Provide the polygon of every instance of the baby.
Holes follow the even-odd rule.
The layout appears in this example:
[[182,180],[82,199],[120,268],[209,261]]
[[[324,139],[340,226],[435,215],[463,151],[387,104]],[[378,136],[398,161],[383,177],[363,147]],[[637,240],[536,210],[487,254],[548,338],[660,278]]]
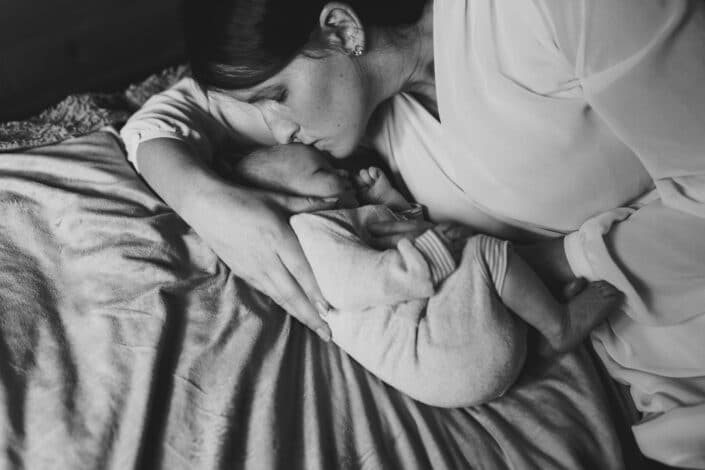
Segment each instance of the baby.
[[513,252],[508,242],[484,235],[474,235],[464,226],[438,225],[412,240],[401,240],[395,249],[381,251],[370,247],[371,238],[366,228],[370,223],[421,216],[420,207],[409,203],[390,183],[382,171],[374,167],[364,169],[351,178],[347,171],[334,168],[326,156],[313,148],[298,143],[258,149],[237,161],[232,168],[242,183],[297,195],[339,198],[339,209],[309,214],[295,214],[290,221],[324,296],[334,309],[326,318],[333,334],[333,341],[370,371],[389,384],[418,400],[436,406],[454,407],[476,405],[502,395],[516,379],[524,363],[526,354],[526,322],[537,330],[554,350],[561,352],[569,350],[584,340],[592,329],[617,307],[622,295],[607,282],[590,283],[584,291],[566,303],[558,302],[528,265]]

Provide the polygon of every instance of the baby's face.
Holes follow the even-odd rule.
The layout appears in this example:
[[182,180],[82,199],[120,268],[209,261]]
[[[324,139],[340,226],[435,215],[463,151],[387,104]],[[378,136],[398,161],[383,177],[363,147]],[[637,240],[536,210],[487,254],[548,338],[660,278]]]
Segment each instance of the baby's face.
[[252,173],[247,169],[257,168],[257,178],[260,184],[273,189],[303,196],[326,197],[340,197],[340,206],[351,207],[356,207],[355,190],[350,177],[346,171],[334,168],[329,161],[326,155],[313,147],[300,144],[286,144],[260,149],[250,155],[244,169],[246,173]]
[[288,168],[292,188],[302,195],[326,197],[340,196],[347,192],[355,191],[347,171],[338,169],[332,166],[326,155],[312,147],[300,144],[284,145],[287,155],[283,160]]

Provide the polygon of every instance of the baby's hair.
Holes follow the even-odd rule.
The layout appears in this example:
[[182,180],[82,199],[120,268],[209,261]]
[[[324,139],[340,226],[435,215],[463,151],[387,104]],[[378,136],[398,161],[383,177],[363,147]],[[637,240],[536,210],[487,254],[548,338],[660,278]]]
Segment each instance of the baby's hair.
[[[286,66],[299,53],[312,52],[314,57],[324,49],[315,40],[320,13],[327,0],[186,0],[184,14],[186,48],[193,75],[199,85],[204,89],[227,90],[248,88],[264,81]],[[396,30],[415,24],[421,17],[428,0],[347,0],[347,4],[355,11],[363,25]]]

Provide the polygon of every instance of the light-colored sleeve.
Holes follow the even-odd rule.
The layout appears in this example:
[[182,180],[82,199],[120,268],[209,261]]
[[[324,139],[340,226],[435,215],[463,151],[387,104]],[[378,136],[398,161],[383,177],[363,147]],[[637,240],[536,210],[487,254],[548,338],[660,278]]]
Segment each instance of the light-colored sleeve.
[[367,224],[379,221],[398,220],[397,216],[385,206],[370,205],[355,209],[348,209],[298,214],[291,218],[290,223],[298,238],[325,298],[335,309],[358,310],[374,306],[385,305],[430,297],[439,283],[455,270],[455,262],[439,237],[430,231],[414,241],[402,240],[395,248],[382,251],[371,248],[364,238]]
[[195,151],[197,155],[207,161],[211,159],[215,148],[227,135],[226,127],[211,114],[209,97],[196,85],[192,78],[185,78],[169,89],[150,98],[128,121],[120,131],[121,136],[125,144],[128,158],[138,171],[136,157],[138,145],[146,141],[159,138],[169,138],[187,142]]
[[574,67],[588,105],[637,156],[654,180],[657,194],[650,202],[597,215],[565,240],[566,255],[575,275],[610,281],[627,295],[627,313],[637,321],[650,324],[675,324],[705,313],[705,154],[705,3],[700,0],[645,1],[641,0],[584,0],[579,2],[547,1],[542,3],[561,49]]

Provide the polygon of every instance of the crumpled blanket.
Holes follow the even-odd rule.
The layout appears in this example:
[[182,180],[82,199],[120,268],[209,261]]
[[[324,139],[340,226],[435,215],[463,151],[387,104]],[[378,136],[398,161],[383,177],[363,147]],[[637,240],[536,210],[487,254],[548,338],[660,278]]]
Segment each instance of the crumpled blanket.
[[371,469],[622,469],[622,456],[596,371],[585,350],[564,356],[556,362],[530,366],[503,398],[479,407],[440,410],[420,404],[382,384],[333,344],[326,344],[229,271],[195,233],[146,187],[130,166],[113,135],[99,132],[59,144],[0,156],[0,462],[2,469],[284,469],[288,470]]
[[70,95],[60,102],[25,120],[0,123],[0,151],[18,150],[58,143],[68,138],[84,135],[107,126],[125,122],[150,96],[167,88],[189,74],[187,66],[173,66],[152,75],[141,82],[131,85],[123,91],[112,93],[87,93]]

